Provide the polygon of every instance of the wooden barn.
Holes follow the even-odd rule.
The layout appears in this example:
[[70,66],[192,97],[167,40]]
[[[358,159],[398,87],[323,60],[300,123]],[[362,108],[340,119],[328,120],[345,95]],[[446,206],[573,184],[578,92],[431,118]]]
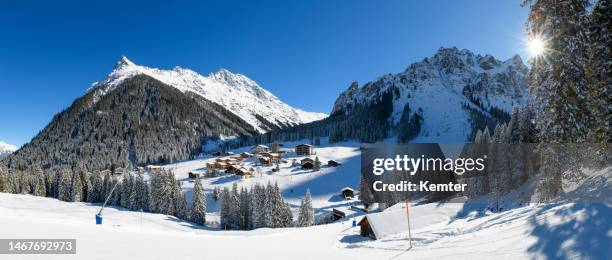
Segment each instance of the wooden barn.
[[327,164],[330,167],[336,167],[340,165],[340,163],[334,160],[329,160]]
[[300,144],[295,147],[295,151],[297,155],[312,155],[314,152],[314,148],[312,145],[308,144]]
[[332,217],[334,221],[336,221],[345,217],[346,217],[346,213],[342,211],[338,210],[334,208],[333,210],[332,208]]
[[[408,232],[408,221],[405,208],[393,206],[393,207],[381,212],[367,214],[367,215],[357,223],[360,227],[360,236],[369,237],[375,239],[379,239],[389,235],[400,234],[398,233]],[[422,219],[427,222],[431,221],[432,223],[439,220],[435,219],[437,218],[425,217]]]
[[349,187],[344,187],[346,188],[342,188],[341,191],[340,196],[346,199],[350,199],[354,198],[354,191],[353,189]]
[[305,158],[301,160],[300,163],[302,169],[313,169],[314,167],[314,160],[310,158]]

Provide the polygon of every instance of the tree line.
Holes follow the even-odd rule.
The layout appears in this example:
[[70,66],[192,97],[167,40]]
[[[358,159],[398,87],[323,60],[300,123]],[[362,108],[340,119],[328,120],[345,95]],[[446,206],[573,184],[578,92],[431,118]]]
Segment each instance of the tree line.
[[[195,180],[190,207],[181,186],[181,182],[177,181],[173,173],[165,170],[160,173],[147,175],[140,173],[125,173],[121,176],[111,174],[109,171],[92,173],[81,171],[73,172],[65,169],[59,172],[38,170],[33,174],[16,171],[8,171],[0,166],[0,192],[6,192],[18,194],[31,194],[36,196],[56,198],[63,201],[72,202],[107,203],[108,205],[124,207],[130,210],[166,214],[202,225],[206,225],[206,194],[200,179]],[[265,227],[274,228],[297,226],[303,227],[314,225],[314,214],[310,192],[307,191],[299,209],[297,221],[295,224],[290,206],[285,201],[277,184],[255,185],[251,189],[243,188],[239,190],[235,182],[231,190],[226,187],[221,191],[218,186],[213,189],[212,196],[215,201],[220,200],[221,227],[227,229],[239,229],[246,230]]]

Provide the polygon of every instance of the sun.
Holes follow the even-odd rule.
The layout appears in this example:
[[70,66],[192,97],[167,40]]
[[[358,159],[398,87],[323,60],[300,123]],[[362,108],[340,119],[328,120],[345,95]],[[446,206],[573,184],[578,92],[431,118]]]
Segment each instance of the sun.
[[534,37],[530,37],[526,40],[527,48],[532,57],[537,57],[541,56],[545,53],[546,49],[546,45],[544,40],[539,36],[532,36]]

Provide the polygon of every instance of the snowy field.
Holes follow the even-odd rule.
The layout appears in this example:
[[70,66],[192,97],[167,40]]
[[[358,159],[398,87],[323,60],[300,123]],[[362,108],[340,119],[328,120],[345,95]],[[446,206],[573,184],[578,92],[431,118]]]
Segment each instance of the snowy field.
[[[45,259],[305,259],[465,259],[544,259],[569,258],[592,259],[607,259],[612,253],[612,168],[591,173],[581,185],[566,187],[567,195],[550,203],[519,207],[507,205],[501,213],[485,212],[483,204],[490,198],[485,197],[464,203],[411,205],[412,248],[406,232],[373,240],[359,236],[359,227],[352,227],[353,219],[360,220],[364,212],[349,210],[350,205],[357,202],[343,200],[337,194],[345,185],[358,190],[359,176],[359,152],[357,142],[318,146],[316,152],[323,164],[332,159],[343,164],[339,167],[324,167],[318,173],[289,166],[293,158],[287,158],[289,164],[282,164],[280,173],[264,174],[247,179],[225,176],[202,180],[208,196],[208,227],[200,227],[167,215],[134,212],[112,207],[104,210],[104,225],[95,225],[94,216],[101,206],[96,204],[62,202],[55,199],[0,193],[0,238],[77,238],[77,256],[46,255]],[[311,190],[316,214],[323,215],[335,208],[345,210],[348,216],[337,222],[305,228],[261,229],[250,231],[222,231],[214,224],[218,219],[218,206],[210,196],[213,186],[229,187],[234,183],[244,187],[276,181],[296,214],[301,199],[307,188]],[[193,183],[187,179],[187,173],[214,159],[209,158],[164,166],[175,172],[189,198]],[[0,259],[42,259],[38,256],[0,255]],[[405,210],[404,205],[398,204],[389,210]],[[285,143],[285,147],[293,147],[294,143]],[[525,191],[532,188],[524,185]]]

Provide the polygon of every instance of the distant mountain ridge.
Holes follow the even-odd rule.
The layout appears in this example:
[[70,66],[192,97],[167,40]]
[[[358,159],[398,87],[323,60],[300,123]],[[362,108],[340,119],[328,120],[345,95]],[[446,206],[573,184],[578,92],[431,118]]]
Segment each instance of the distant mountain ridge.
[[164,70],[138,66],[122,55],[112,71],[104,80],[94,83],[83,96],[75,100],[71,106],[54,116],[53,120],[30,142],[1,162],[10,168],[27,169],[38,167],[44,169],[65,167],[84,169],[89,171],[169,163],[192,158],[200,153],[207,143],[230,138],[238,140],[261,133],[323,118],[325,114],[305,112],[289,106],[245,76],[222,69],[205,77],[190,70],[177,67],[171,70]]
[[260,132],[301,124],[322,119],[327,116],[326,114],[309,112],[294,108],[284,103],[271,93],[258,85],[256,82],[241,74],[236,74],[222,68],[218,71],[207,76],[203,76],[191,70],[179,67],[170,70],[166,70],[136,65],[126,57],[122,56],[117,63],[114,69],[104,80],[94,83],[88,92],[94,92],[97,99],[116,88],[122,81],[139,74],[146,75],[156,79],[181,91],[194,93],[222,106],[243,119]]
[[12,145],[2,141],[0,141],[0,160],[4,159],[6,157],[18,149],[17,148],[15,145]]
[[517,54],[504,62],[490,55],[477,55],[468,50],[460,50],[456,48],[441,48],[432,56],[412,64],[405,70],[396,74],[386,74],[361,86],[355,81],[336,100],[330,116],[322,120],[274,132],[261,136],[257,142],[269,142],[275,140],[287,140],[310,139],[317,136],[329,136],[331,142],[350,140],[357,140],[363,142],[385,142],[460,143],[472,141],[476,130],[488,127],[492,131],[497,123],[509,121],[513,106],[523,107],[531,97],[527,87],[526,76],[529,69]]
[[491,126],[496,121],[504,120],[511,112],[513,106],[524,106],[530,95],[527,89],[526,77],[528,69],[517,54],[506,61],[500,61],[490,55],[477,55],[468,50],[460,50],[456,48],[440,48],[433,56],[411,65],[404,71],[397,74],[387,74],[360,87],[355,82],[336,100],[331,115],[351,114],[356,106],[368,106],[380,102],[385,94],[392,96],[388,104],[390,113],[388,119],[390,127],[390,135],[400,135],[407,130],[401,126],[410,127],[414,122],[405,122],[415,117],[421,118],[420,129],[408,140],[419,142],[466,142],[472,135],[475,125],[482,129],[487,125]]

